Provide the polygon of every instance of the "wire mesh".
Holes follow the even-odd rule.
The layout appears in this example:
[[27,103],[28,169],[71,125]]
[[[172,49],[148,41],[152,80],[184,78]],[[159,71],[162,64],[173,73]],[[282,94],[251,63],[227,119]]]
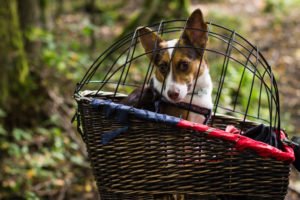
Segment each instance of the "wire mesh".
[[[234,116],[242,119],[245,121],[249,120],[265,124],[275,129],[280,130],[280,105],[277,85],[270,66],[257,47],[252,44],[245,38],[236,32],[220,25],[212,23],[207,23],[209,43],[205,48],[200,48],[188,46],[180,46],[176,45],[172,47],[175,51],[182,48],[184,49],[193,48],[202,52],[198,69],[198,75],[200,70],[202,60],[205,59],[208,63],[213,82],[213,115],[220,114],[224,114]],[[138,34],[138,28],[134,31],[116,42],[103,52],[89,68],[83,78],[76,87],[75,94],[85,90],[95,90],[94,98],[104,91],[113,92],[114,97],[118,94],[129,94],[136,88],[141,88],[142,94],[145,87],[150,84],[151,78],[154,74],[155,69],[154,56],[149,59],[149,55],[154,55],[169,48],[159,48],[157,38],[154,47],[152,51],[146,52],[139,43],[141,35]],[[170,20],[147,26],[155,33],[166,40],[175,38],[180,39],[184,30],[191,29],[186,27],[187,20]],[[210,126],[214,126],[214,116],[210,122]],[[170,65],[173,59],[174,52],[168,64]],[[193,31],[205,31],[198,29],[193,29]],[[165,78],[162,84],[165,85]],[[192,105],[192,97],[190,103]]]

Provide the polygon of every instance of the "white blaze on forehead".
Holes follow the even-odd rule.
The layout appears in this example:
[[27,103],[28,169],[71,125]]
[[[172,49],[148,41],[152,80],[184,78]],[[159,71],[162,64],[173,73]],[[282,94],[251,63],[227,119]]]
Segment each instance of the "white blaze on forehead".
[[172,54],[175,46],[176,46],[176,44],[178,41],[178,39],[175,39],[167,41],[167,46],[168,50],[167,48],[169,54],[170,60],[172,58]]
[[173,74],[172,69],[172,59],[173,55],[172,54],[176,45],[178,41],[178,39],[175,39],[167,41],[167,48],[170,60],[170,70],[166,78],[166,84],[167,88],[169,86],[172,81],[173,83],[172,76],[172,72]]

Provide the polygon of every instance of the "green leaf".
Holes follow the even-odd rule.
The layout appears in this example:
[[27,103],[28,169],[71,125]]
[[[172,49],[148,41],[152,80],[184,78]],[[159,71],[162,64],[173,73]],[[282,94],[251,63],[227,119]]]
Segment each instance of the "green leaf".
[[2,118],[6,117],[6,114],[4,110],[0,108],[0,118]]
[[30,191],[27,191],[26,190],[25,195],[26,200],[39,200],[40,199],[35,193]]
[[64,154],[62,153],[64,152],[53,152],[52,154],[53,158],[63,161],[65,158]]
[[71,162],[73,162],[75,164],[79,165],[83,165],[84,163],[84,159],[80,156],[72,156],[71,158]]
[[3,125],[0,124],[0,135],[6,135],[7,133],[8,132],[4,129]]
[[12,143],[9,147],[8,151],[9,155],[17,157],[20,157],[21,155],[21,151],[20,147],[16,144]]
[[22,130],[24,129],[15,128],[12,133],[12,134],[16,141],[27,140],[31,140],[32,138],[32,134],[28,131]]
[[94,29],[93,27],[94,26],[89,25],[85,26],[82,30],[83,35],[87,37],[92,35],[90,34],[92,34]]

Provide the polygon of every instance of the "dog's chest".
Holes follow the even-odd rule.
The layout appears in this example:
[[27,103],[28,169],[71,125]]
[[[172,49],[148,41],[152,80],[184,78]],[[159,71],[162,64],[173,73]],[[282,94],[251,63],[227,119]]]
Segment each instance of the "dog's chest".
[[[184,98],[183,102],[194,105],[205,108],[210,109],[212,109],[213,106],[212,101],[210,88],[209,90],[208,88],[204,90],[206,91],[200,91],[193,94],[195,95],[188,95]],[[192,98],[192,103],[191,101]],[[201,93],[202,92],[204,93]]]

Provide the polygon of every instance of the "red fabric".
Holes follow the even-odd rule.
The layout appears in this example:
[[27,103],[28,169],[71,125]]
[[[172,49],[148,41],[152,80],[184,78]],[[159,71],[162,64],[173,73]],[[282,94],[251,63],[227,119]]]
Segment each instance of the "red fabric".
[[[181,120],[177,125],[177,126],[182,128],[186,128],[202,132],[208,132],[208,137],[218,138],[223,140],[230,141],[235,143],[235,147],[238,151],[242,151],[247,149],[252,150],[253,150],[259,155],[263,157],[270,157],[276,159],[280,161],[285,161],[291,163],[295,160],[294,153],[292,148],[286,145],[284,145],[284,151],[282,151],[270,145],[260,142],[239,134],[235,134],[230,132],[226,132],[222,130],[214,128],[201,124],[190,122],[185,120]],[[281,132],[281,139],[285,138],[285,136],[283,132]],[[229,129],[235,132],[233,128],[232,127]]]
[[[284,145],[283,148],[284,148],[284,152],[287,152],[293,155],[293,163],[295,161],[295,157],[293,148],[287,145]],[[286,138],[286,136],[284,132],[284,131],[281,130],[280,133],[280,137],[281,141],[282,139]]]
[[228,125],[225,130],[225,132],[227,132],[235,134],[240,134],[241,132],[242,131],[236,128],[236,127],[232,125]]

